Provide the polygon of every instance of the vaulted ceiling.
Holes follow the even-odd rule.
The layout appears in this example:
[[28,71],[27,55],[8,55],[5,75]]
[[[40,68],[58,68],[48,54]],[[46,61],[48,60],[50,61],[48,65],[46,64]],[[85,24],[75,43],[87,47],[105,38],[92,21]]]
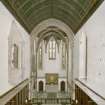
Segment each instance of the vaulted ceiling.
[[11,12],[15,17],[23,26],[29,33],[31,33],[35,26],[42,21],[49,18],[55,18],[60,20],[67,24],[72,30],[75,34],[78,30],[86,21],[92,14],[96,9],[104,0],[1,0],[5,5]]

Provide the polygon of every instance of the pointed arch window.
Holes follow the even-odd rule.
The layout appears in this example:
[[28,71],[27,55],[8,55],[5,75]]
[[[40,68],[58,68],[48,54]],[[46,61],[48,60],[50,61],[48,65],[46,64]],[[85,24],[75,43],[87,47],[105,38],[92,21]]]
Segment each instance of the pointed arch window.
[[52,38],[49,42],[49,50],[48,48],[49,54],[49,59],[52,60],[56,59],[56,42],[54,38]]
[[13,44],[12,51],[12,63],[13,67],[18,68],[18,46],[15,44]]
[[62,40],[62,68],[65,69],[66,67],[66,49],[65,44]]
[[43,58],[42,48],[42,44],[39,48],[39,52],[38,59],[39,60],[38,65],[39,69],[43,69],[42,68],[43,62],[42,64],[43,60],[42,58]]

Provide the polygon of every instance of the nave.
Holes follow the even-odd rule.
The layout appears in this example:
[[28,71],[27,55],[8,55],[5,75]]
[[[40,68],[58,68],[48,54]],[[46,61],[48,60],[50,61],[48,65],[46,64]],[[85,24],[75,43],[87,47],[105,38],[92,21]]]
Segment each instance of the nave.
[[105,50],[105,0],[0,0],[0,105],[105,105]]

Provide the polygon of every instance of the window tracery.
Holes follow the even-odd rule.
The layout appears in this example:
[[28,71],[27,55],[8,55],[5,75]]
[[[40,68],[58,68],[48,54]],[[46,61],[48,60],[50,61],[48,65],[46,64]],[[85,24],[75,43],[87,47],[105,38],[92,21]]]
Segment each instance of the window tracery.
[[49,54],[49,59],[52,60],[56,59],[56,42],[54,38],[52,38],[49,42],[49,50],[48,48]]

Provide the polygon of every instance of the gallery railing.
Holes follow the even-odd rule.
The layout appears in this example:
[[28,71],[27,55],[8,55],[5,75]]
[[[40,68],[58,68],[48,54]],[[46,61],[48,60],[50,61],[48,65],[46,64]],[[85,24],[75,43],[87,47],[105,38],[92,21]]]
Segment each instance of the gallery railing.
[[28,101],[29,96],[28,98],[29,94],[29,80],[27,79],[25,80],[19,84],[17,85],[13,88],[8,91],[2,95],[0,97],[0,105],[25,105],[25,101]]

